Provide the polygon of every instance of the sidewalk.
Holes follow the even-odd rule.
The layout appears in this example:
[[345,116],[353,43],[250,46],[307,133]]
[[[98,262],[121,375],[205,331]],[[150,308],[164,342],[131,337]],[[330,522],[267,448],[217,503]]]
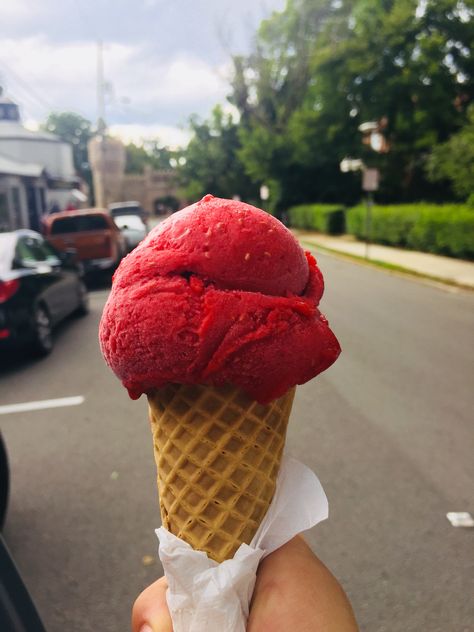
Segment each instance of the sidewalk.
[[[400,249],[374,244],[369,244],[368,255],[370,260],[396,266],[409,272],[433,278],[441,281],[474,289],[474,262],[407,250]],[[366,255],[366,244],[356,240],[349,236],[338,237],[296,229],[292,231],[301,242],[344,254],[364,259]]]

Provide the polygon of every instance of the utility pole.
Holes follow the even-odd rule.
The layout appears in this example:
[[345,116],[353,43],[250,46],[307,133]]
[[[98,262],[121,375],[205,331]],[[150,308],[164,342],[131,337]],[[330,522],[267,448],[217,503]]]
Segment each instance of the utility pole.
[[99,138],[100,148],[99,174],[100,190],[96,192],[96,205],[102,207],[106,207],[108,200],[108,193],[106,189],[106,182],[107,180],[105,172],[106,168],[106,153],[105,136],[106,132],[105,111],[104,76],[103,51],[103,43],[100,39],[97,44],[97,105],[98,111],[97,130]]
[[97,128],[99,133],[105,133],[106,124],[105,123],[105,106],[104,83],[105,85],[104,76],[103,51],[103,42],[99,40],[97,44],[97,99],[98,115]]
[[103,51],[103,43],[99,40],[97,44],[97,131],[90,143],[90,155],[94,178],[95,199],[96,207],[107,208],[109,204],[121,200],[123,179],[125,167],[125,148],[119,139],[110,138],[107,134],[106,111],[108,89],[111,87],[105,79]]

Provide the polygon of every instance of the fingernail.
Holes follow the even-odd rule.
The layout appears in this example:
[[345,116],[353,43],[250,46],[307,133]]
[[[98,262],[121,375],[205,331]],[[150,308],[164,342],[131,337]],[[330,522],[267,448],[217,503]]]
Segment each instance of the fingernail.
[[148,624],[144,624],[140,629],[139,632],[153,632],[153,629]]

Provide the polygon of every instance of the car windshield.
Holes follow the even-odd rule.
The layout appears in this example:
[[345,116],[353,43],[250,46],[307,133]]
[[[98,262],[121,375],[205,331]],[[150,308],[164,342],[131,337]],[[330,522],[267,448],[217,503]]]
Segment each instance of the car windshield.
[[51,229],[51,234],[60,234],[108,229],[109,227],[106,218],[100,215],[86,215],[81,216],[58,218],[54,220]]
[[113,219],[119,228],[128,228],[136,230],[144,230],[144,224],[140,217],[136,215],[122,215]]
[[114,218],[117,216],[122,216],[132,214],[140,215],[144,212],[141,207],[137,205],[132,205],[128,206],[116,207],[110,209],[110,213]]
[[28,236],[20,236],[17,242],[15,256],[24,264],[33,264],[42,262],[46,262],[53,265],[59,265],[60,261],[58,255],[51,246],[42,237],[38,236],[26,235]]
[[11,268],[12,261],[15,244],[15,236],[10,233],[0,233],[0,272],[8,270]]

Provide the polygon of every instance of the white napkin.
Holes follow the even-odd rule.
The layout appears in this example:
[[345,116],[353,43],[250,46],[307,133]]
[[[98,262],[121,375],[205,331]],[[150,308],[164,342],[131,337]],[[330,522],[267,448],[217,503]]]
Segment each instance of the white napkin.
[[311,470],[297,460],[284,455],[277,481],[275,494],[267,513],[250,545],[242,544],[232,559],[219,563],[208,558],[206,553],[194,550],[185,542],[161,527],[155,531],[160,541],[159,553],[168,583],[167,600],[173,623],[174,632],[245,632],[250,602],[255,584],[258,565],[261,559],[287,542],[297,534],[310,528],[328,517],[328,504],[326,496],[319,480]]

